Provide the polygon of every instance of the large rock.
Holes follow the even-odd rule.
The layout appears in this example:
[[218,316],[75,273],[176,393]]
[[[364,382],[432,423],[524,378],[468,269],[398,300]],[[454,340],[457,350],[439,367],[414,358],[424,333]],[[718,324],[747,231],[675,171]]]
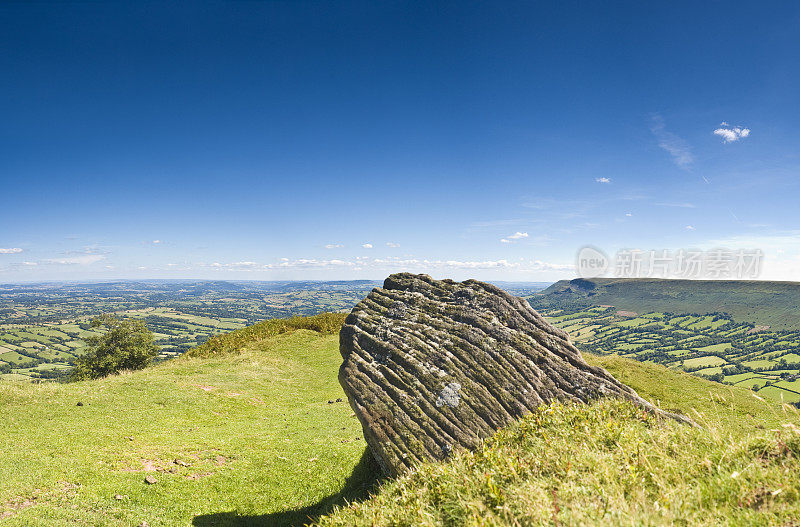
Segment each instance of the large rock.
[[456,447],[472,448],[499,428],[528,413],[541,404],[551,401],[586,401],[601,396],[615,396],[627,399],[654,413],[664,414],[601,368],[588,365],[565,333],[549,324],[524,300],[510,295],[492,285],[472,280],[460,283],[449,280],[437,281],[426,275],[398,274],[387,277],[383,288],[375,288],[348,316],[340,334],[340,350],[344,360],[338,378],[364,431],[365,439],[386,475],[397,475],[420,461],[442,459]]

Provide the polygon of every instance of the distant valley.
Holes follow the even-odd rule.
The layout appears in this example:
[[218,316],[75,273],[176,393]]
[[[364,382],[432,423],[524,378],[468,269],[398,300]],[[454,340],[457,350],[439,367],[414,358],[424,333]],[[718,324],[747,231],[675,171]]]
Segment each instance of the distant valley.
[[178,355],[219,333],[230,331],[266,319],[349,309],[379,283],[369,281],[323,282],[174,281],[151,280],[86,283],[53,283],[0,285],[0,377],[15,379],[47,379],[60,377],[84,351],[84,339],[96,333],[89,325],[91,318],[106,313],[143,319],[154,334],[161,351],[160,361]]

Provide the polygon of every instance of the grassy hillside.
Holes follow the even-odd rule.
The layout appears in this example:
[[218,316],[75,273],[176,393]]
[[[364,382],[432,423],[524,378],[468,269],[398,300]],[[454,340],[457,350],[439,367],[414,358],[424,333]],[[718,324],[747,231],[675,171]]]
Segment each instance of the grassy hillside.
[[[0,522],[4,525],[139,525],[145,521],[152,527],[160,525],[292,525],[304,522],[309,513],[321,511],[344,490],[350,498],[361,494],[373,473],[358,423],[346,402],[334,402],[343,396],[336,377],[340,360],[337,335],[325,335],[307,330],[298,330],[249,345],[244,352],[220,357],[176,359],[147,370],[99,380],[72,384],[0,382],[0,401],[5,426],[0,429]],[[150,474],[157,482],[149,486],[143,479]]]
[[[746,390],[724,386],[656,366],[617,357],[587,357],[662,406],[689,414],[707,427],[701,430],[655,421],[624,405],[607,403],[581,408],[550,407],[499,435],[478,453],[458,456],[453,462],[426,465],[413,475],[381,484],[371,500],[364,495],[378,479],[358,426],[335,378],[340,361],[337,335],[287,327],[286,332],[253,332],[249,341],[239,332],[220,343],[221,351],[176,359],[147,370],[101,380],[64,385],[0,382],[0,403],[7,426],[0,427],[0,523],[11,526],[24,525],[300,525],[321,514],[330,513],[321,523],[334,525],[371,524],[425,525],[575,523],[639,524],[740,522],[783,523],[800,518],[796,427],[798,417],[793,409],[757,399]],[[145,484],[145,476],[154,476],[156,483]]]
[[738,321],[770,326],[774,329],[800,329],[800,282],[752,281],[704,281],[686,280],[597,278],[589,280],[581,279],[559,281],[532,298],[535,307],[547,305],[554,306],[564,303],[583,302],[589,305],[611,305],[620,310],[638,312],[706,313],[725,312]]
[[605,400],[588,405],[549,405],[497,434],[475,452],[461,452],[448,463],[428,463],[409,475],[384,483],[373,498],[341,508],[318,522],[324,526],[412,525],[419,526],[516,525],[796,525],[800,519],[800,420],[794,408],[765,402],[738,388],[726,389],[701,379],[617,357],[588,356],[589,361],[607,368],[615,375],[664,407],[688,413],[704,428],[692,428],[673,422],[659,422],[628,403]]

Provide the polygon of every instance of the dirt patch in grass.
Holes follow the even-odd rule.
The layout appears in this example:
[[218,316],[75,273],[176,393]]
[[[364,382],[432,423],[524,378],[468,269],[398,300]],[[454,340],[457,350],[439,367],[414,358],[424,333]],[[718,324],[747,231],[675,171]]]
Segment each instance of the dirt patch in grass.
[[0,520],[10,518],[14,516],[23,510],[31,507],[40,503],[51,501],[55,499],[69,497],[77,491],[79,485],[64,481],[60,481],[57,487],[49,491],[44,491],[36,488],[30,496],[18,496],[0,504]]
[[38,498],[36,495],[31,497],[16,497],[1,505],[0,504],[0,509],[4,509],[0,513],[0,519],[10,518],[18,513],[22,510],[35,505]]

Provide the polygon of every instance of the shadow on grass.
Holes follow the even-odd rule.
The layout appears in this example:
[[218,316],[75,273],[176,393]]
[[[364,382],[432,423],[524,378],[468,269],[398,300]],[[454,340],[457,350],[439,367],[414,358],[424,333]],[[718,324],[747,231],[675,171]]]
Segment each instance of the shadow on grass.
[[381,478],[381,471],[367,447],[351,474],[346,480],[341,491],[326,497],[315,504],[306,507],[295,509],[289,509],[279,512],[261,515],[242,515],[234,511],[199,515],[194,518],[192,524],[197,527],[240,526],[258,526],[293,527],[302,526],[313,522],[315,518],[329,513],[336,507],[366,499],[379,482]]

